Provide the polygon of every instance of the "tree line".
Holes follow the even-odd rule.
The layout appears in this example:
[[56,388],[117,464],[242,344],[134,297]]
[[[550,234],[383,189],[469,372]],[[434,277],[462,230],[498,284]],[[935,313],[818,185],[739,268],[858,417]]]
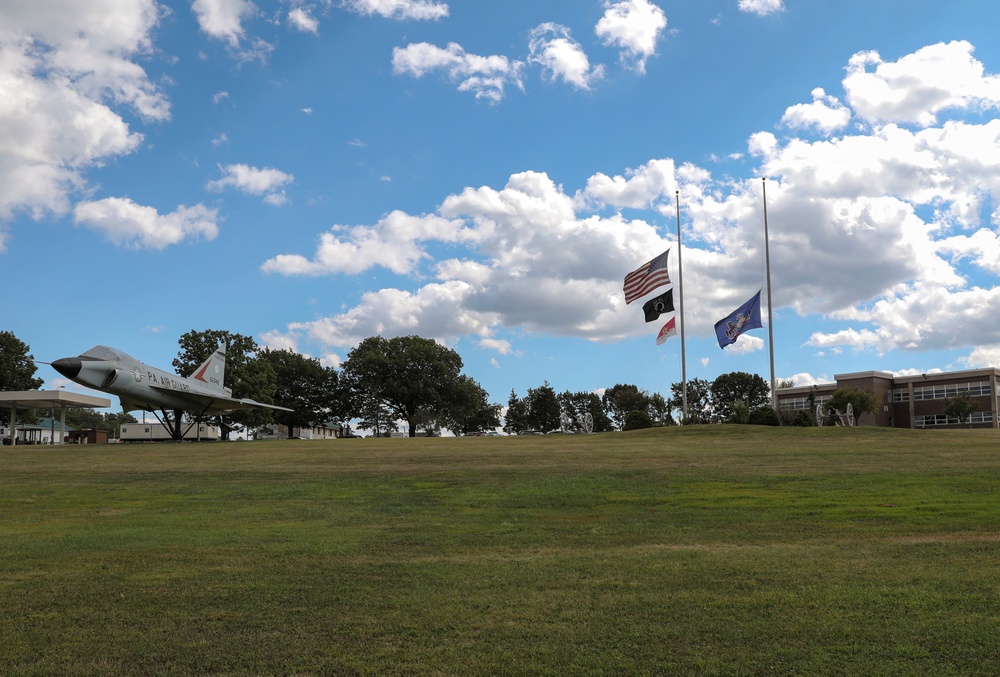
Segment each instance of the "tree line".
[[[225,433],[235,429],[256,430],[275,422],[285,426],[290,437],[293,429],[329,423],[356,421],[358,427],[371,430],[375,435],[389,435],[404,421],[411,437],[420,430],[434,433],[446,428],[459,435],[504,428],[508,433],[563,430],[581,431],[588,413],[594,432],[686,424],[737,423],[815,425],[814,411],[776,412],[770,405],[770,388],[761,376],[744,372],[724,373],[711,382],[697,377],[686,382],[687,418],[682,420],[683,383],[671,383],[669,397],[657,392],[650,393],[632,384],[617,384],[601,392],[557,392],[547,380],[521,397],[512,388],[504,412],[475,379],[462,372],[463,361],[457,352],[430,339],[415,336],[366,338],[348,353],[339,370],[290,350],[261,347],[250,337],[226,330],[187,331],[179,340],[180,349],[171,366],[180,374],[189,374],[223,343],[227,344],[227,380],[235,398],[249,398],[293,409],[289,412],[250,410],[235,412],[216,422]],[[29,390],[41,387],[43,380],[34,377],[36,367],[27,346],[10,332],[0,330],[0,390]],[[827,411],[845,411],[849,401],[857,417],[879,405],[874,393],[840,388],[827,403]],[[74,426],[116,430],[121,423],[136,421],[126,413],[109,415],[83,411],[66,414]],[[30,422],[31,412],[18,413],[18,417]]]
[[[412,437],[418,429],[431,430],[450,429],[459,433],[498,428],[501,405],[488,402],[488,394],[475,380],[461,372],[463,364],[458,353],[429,339],[413,336],[393,338],[371,337],[358,344],[338,370],[290,350],[278,350],[259,346],[252,337],[225,330],[188,331],[179,338],[180,350],[171,364],[178,374],[188,375],[212,355],[221,343],[227,343],[226,380],[234,398],[248,398],[285,407],[293,411],[242,410],[215,421],[226,436],[233,430],[255,431],[274,422],[286,426],[290,437],[293,429],[329,423],[357,420],[359,426],[384,435],[396,429],[400,420],[405,421]],[[42,387],[43,380],[34,376],[37,368],[28,346],[10,331],[0,331],[0,391],[33,390]],[[132,416],[104,415],[88,410],[69,410],[66,415],[68,425],[113,430],[123,422],[135,422]],[[37,413],[22,410],[17,413],[18,423],[36,422]]]

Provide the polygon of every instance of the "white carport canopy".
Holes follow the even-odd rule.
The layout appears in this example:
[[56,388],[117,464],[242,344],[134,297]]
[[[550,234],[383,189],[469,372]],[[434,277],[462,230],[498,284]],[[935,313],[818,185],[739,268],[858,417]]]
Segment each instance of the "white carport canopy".
[[107,408],[111,406],[111,401],[106,398],[69,392],[62,390],[34,391],[10,391],[0,392],[0,408],[9,407],[10,413],[10,429],[11,445],[16,445],[16,410],[21,409],[60,409],[60,432],[65,432],[65,409],[70,408]]

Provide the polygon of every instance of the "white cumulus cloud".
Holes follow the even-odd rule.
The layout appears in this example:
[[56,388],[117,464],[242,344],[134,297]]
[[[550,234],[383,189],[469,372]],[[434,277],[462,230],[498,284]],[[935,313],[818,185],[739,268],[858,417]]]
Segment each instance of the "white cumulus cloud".
[[295,7],[289,11],[288,16],[289,23],[292,27],[301,32],[314,34],[318,34],[319,22],[309,9],[304,7]]
[[193,0],[192,8],[203,31],[210,36],[224,41],[234,48],[238,47],[245,34],[242,22],[253,16],[257,10],[256,6],[248,0]]
[[392,49],[392,64],[393,72],[419,78],[433,71],[444,71],[453,81],[458,82],[459,91],[475,93],[477,99],[484,99],[494,104],[503,99],[506,86],[511,84],[522,90],[521,73],[524,64],[499,55],[483,56],[468,53],[459,45],[453,42],[444,48],[425,42],[420,42]]
[[1000,344],[990,344],[988,345],[980,345],[973,349],[969,355],[961,359],[961,362],[971,369],[990,367],[994,367],[1000,363]]
[[253,195],[263,196],[266,202],[279,207],[286,202],[285,192],[281,189],[294,181],[294,176],[273,168],[258,168],[243,164],[232,164],[219,167],[224,177],[209,182],[206,187],[213,191],[220,191],[228,187]]
[[578,194],[579,199],[593,203],[613,206],[639,208],[653,205],[665,195],[672,195],[679,185],[673,160],[669,159],[650,160],[647,164],[628,172],[626,176],[609,177],[602,173],[596,174],[588,179],[585,190]]
[[542,67],[544,76],[548,79],[554,81],[561,79],[579,89],[589,90],[593,84],[604,77],[604,65],[591,66],[589,59],[581,45],[571,38],[569,29],[564,26],[553,23],[543,23],[531,31],[529,43],[530,54],[528,62]]
[[[628,334],[628,315],[622,306],[620,274],[652,251],[661,251],[667,244],[646,222],[576,214],[573,199],[541,172],[513,174],[504,189],[472,188],[446,198],[437,215],[417,217],[395,212],[372,227],[339,228],[323,235],[314,259],[293,255],[278,256],[264,263],[264,271],[285,274],[321,274],[359,272],[377,264],[399,273],[413,274],[421,262],[434,263],[421,243],[442,242],[460,245],[482,261],[449,259],[434,266],[438,280],[414,292],[390,288],[366,295],[361,305],[343,313],[289,328],[336,346],[373,334],[417,333],[439,337],[478,335],[481,346],[504,354],[512,348],[507,340],[494,335],[503,326],[524,326],[537,331],[554,331],[603,340]],[[566,303],[566,299],[585,299],[587,304]],[[603,252],[596,261],[594,251]]]
[[431,72],[442,71],[458,84],[458,90],[473,92],[477,98],[496,103],[504,97],[506,85],[511,85],[523,89],[521,78],[522,62],[514,61],[499,55],[482,56],[468,53],[458,44],[450,43],[444,48],[423,42],[394,48],[392,61],[395,74],[406,74],[419,78]]
[[742,11],[759,15],[766,15],[783,11],[785,9],[783,0],[739,0],[738,8]]
[[[130,128],[118,108],[129,108],[141,121],[155,123],[170,119],[170,102],[137,62],[153,51],[151,36],[160,19],[160,8],[151,0],[96,0],[86,3],[52,0],[36,3],[0,3],[0,125],[0,224],[21,211],[38,219],[46,215],[67,213],[76,192],[86,189],[86,170],[138,149],[144,136]],[[6,235],[0,227],[0,251]]]
[[112,197],[96,201],[81,202],[74,208],[74,219],[77,224],[103,233],[112,243],[131,248],[162,249],[189,239],[214,239],[218,233],[216,210],[200,205],[190,207],[181,205],[173,213],[159,214],[155,208],[138,204],[127,198]]
[[[998,350],[979,338],[1000,335],[1000,118],[976,122],[997,77],[969,59],[971,48],[930,51],[951,62],[967,97],[927,88],[933,77],[914,67],[929,57],[923,48],[897,61],[912,78],[878,68],[874,71],[901,94],[897,107],[881,108],[855,90],[857,70],[847,69],[842,92],[813,89],[813,106],[789,107],[775,131],[759,131],[748,137],[746,162],[757,163],[749,173],[769,179],[714,176],[709,168],[661,156],[634,167],[597,171],[569,191],[542,171],[514,172],[503,186],[470,186],[445,197],[432,215],[414,216],[394,211],[372,226],[337,227],[322,235],[315,255],[287,254],[266,261],[264,269],[277,274],[354,274],[380,267],[413,279],[412,289],[384,288],[363,294],[357,303],[322,318],[288,324],[281,332],[295,339],[308,337],[327,348],[347,348],[369,335],[421,334],[452,341],[468,336],[480,347],[502,354],[516,353],[516,337],[526,331],[609,342],[648,331],[623,302],[622,276],[669,247],[673,275],[677,265],[674,239],[675,191],[679,191],[684,233],[685,331],[694,336],[713,337],[713,324],[747,300],[762,284],[763,253],[761,210],[766,185],[776,325],[793,313],[817,318],[818,327],[805,342],[828,356],[852,349],[879,352],[969,348],[964,364],[977,365],[993,360]],[[760,350],[764,340],[750,335],[735,350]],[[873,63],[864,53],[850,61]],[[880,124],[851,125],[857,118]]]
[[922,126],[934,125],[943,110],[958,108],[997,108],[1000,103],[1000,78],[995,75],[984,75],[983,64],[974,58],[972,45],[964,40],[927,46],[894,62],[884,62],[878,52],[865,52],[854,55],[848,64],[848,75],[844,82],[848,103],[862,118],[875,122],[915,123]]
[[606,11],[595,27],[595,32],[605,45],[616,46],[622,50],[621,59],[626,66],[640,73],[644,73],[647,59],[655,54],[657,42],[668,21],[661,8],[648,0],[626,0],[613,3],[606,0],[605,5]]
[[835,97],[828,96],[822,88],[817,88],[812,91],[813,102],[809,104],[796,104],[786,109],[781,122],[793,128],[814,128],[823,133],[828,134],[846,127],[851,118],[851,112]]
[[435,20],[447,17],[449,13],[449,8],[447,4],[430,0],[345,0],[344,6],[360,14],[371,15],[376,14],[383,17],[404,20]]
[[262,267],[265,272],[289,275],[355,274],[377,266],[402,274],[411,274],[419,261],[428,257],[419,243],[429,241],[460,242],[475,237],[461,221],[442,218],[434,215],[421,217],[412,216],[395,210],[382,219],[373,227],[361,226],[353,227],[337,226],[322,235],[313,259],[294,254],[279,255],[265,262]]

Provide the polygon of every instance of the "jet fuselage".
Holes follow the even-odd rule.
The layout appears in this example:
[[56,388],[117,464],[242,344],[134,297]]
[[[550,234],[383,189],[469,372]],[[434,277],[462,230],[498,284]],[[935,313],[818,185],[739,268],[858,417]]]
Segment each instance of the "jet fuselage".
[[97,346],[77,357],[62,358],[52,362],[53,368],[64,376],[81,385],[118,396],[124,411],[143,409],[148,411],[163,410],[173,411],[179,410],[202,415],[224,414],[239,409],[249,408],[246,401],[232,399],[231,390],[223,386],[225,359],[224,348],[220,349],[190,377],[182,377],[143,363],[121,351],[103,346]]

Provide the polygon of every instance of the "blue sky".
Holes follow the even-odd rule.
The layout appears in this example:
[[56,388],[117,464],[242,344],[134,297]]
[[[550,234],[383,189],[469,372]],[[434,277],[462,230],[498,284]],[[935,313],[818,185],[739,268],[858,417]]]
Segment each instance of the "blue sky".
[[[77,354],[98,343],[115,346],[149,363],[167,367],[187,330],[227,329],[337,365],[365,337],[415,334],[435,338],[460,352],[468,372],[499,402],[548,381],[556,390],[592,391],[627,382],[664,394],[681,376],[679,337],[655,345],[661,322],[645,324],[640,303],[624,305],[623,276],[668,247],[677,282],[675,191],[679,191],[684,252],[684,315],[688,377],[708,379],[736,369],[769,376],[766,330],[753,330],[723,352],[712,326],[763,286],[761,177],[766,177],[771,245],[776,375],[799,384],[830,381],[835,374],[872,370],[913,373],[1000,365],[1000,50],[995,35],[1000,9],[996,2],[765,0],[563,0],[493,3],[426,0],[262,1],[37,0],[0,5],[0,281],[6,290],[3,322],[43,361]],[[39,367],[48,388],[66,384],[50,367]]]

